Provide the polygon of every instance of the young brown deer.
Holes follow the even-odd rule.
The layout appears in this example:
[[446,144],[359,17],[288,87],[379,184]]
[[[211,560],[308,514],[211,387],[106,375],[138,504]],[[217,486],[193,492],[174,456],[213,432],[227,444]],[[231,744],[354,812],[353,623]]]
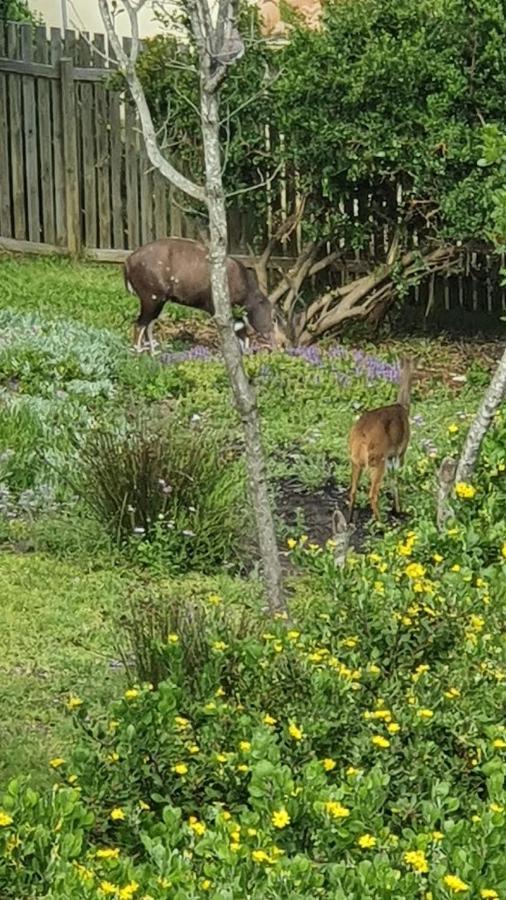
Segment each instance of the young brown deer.
[[[396,403],[364,412],[353,426],[349,436],[349,451],[352,469],[351,486],[349,502],[349,521],[352,518],[359,479],[364,468],[369,470],[371,481],[369,498],[374,517],[379,522],[378,497],[386,469],[396,471],[402,466],[410,438],[409,411],[412,385],[415,369],[414,361],[410,358],[403,358],[401,365],[400,384]],[[400,513],[400,505],[397,478],[394,476],[394,508],[396,513]]]

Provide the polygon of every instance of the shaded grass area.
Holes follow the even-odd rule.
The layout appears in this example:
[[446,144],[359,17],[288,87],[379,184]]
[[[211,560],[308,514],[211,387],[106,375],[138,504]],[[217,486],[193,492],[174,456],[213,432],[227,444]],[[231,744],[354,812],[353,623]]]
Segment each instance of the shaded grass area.
[[111,665],[115,655],[115,627],[134,581],[133,575],[109,569],[88,573],[82,566],[58,561],[38,555],[15,555],[4,552],[0,558],[0,778],[1,782],[18,772],[30,772],[36,782],[47,778],[49,757],[63,754],[71,726],[65,711],[65,701],[71,693],[93,695],[97,703],[105,702],[118,687],[121,670]]

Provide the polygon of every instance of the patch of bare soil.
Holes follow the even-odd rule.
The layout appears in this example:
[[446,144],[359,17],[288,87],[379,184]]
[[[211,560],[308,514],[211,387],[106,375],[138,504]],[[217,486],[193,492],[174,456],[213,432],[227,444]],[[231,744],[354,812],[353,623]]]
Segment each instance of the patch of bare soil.
[[[347,506],[348,488],[337,486],[330,480],[320,488],[312,490],[300,484],[297,480],[288,478],[278,482],[276,507],[278,515],[284,522],[286,526],[307,534],[310,542],[323,546],[327,540],[332,538],[332,517],[337,507],[345,515],[347,515]],[[351,538],[351,544],[357,551],[361,549],[369,535],[369,527],[371,523],[371,513],[368,507],[356,507],[353,520],[355,530]],[[401,520],[391,512],[385,519],[385,525],[395,525]]]

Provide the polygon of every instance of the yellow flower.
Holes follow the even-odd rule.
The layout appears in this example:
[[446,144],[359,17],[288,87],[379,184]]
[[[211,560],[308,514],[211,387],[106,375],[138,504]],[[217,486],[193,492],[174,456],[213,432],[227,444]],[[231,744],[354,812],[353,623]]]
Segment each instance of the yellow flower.
[[190,828],[196,835],[201,836],[205,833],[206,827],[204,823],[199,821],[195,816],[190,816],[188,822]]
[[236,766],[237,771],[244,773],[248,772],[249,770],[249,766],[245,764],[240,764]]
[[326,758],[322,760],[322,764],[325,771],[329,772],[333,770],[336,766],[336,762],[332,759],[330,758]]
[[224,688],[220,687],[216,690],[215,695],[215,696],[220,697],[224,696],[225,694]]
[[242,752],[247,753],[251,750],[251,744],[249,741],[243,740],[239,742],[239,747]]
[[461,567],[459,564],[455,564],[451,567],[451,571],[457,573],[461,571]]
[[117,888],[115,885],[108,881],[102,881],[99,886],[101,893],[105,895],[109,895],[116,894]]
[[133,896],[139,890],[139,885],[136,881],[132,881],[119,890],[119,900],[132,900]]
[[476,493],[476,489],[471,485],[467,483],[463,482],[458,482],[455,486],[455,494],[461,499],[473,499]]
[[498,738],[493,741],[492,745],[494,749],[506,749],[506,741],[501,738]]
[[501,554],[504,559],[506,559],[506,544],[505,542],[502,546],[501,550]]
[[295,723],[291,722],[288,729],[289,733],[293,740],[298,741],[302,740],[303,734],[303,729],[298,727]]
[[216,606],[221,604],[222,603],[222,599],[219,595],[215,594],[211,594],[208,598],[208,603]]
[[253,837],[257,835],[257,829],[251,827],[247,829],[247,832],[248,836]]
[[451,687],[446,691],[444,693],[445,698],[450,699],[450,700],[458,698],[460,695],[460,690],[454,687]]
[[357,844],[363,849],[369,849],[374,848],[377,842],[375,837],[369,834],[364,834],[358,837]]
[[252,852],[251,856],[253,861],[257,863],[270,863],[271,859],[267,853],[264,850],[258,849]]
[[172,766],[172,771],[181,776],[186,775],[188,771],[188,767],[184,762],[180,762]]
[[448,433],[450,434],[454,434],[458,433],[459,429],[459,426],[455,423],[451,423],[448,427]]
[[227,645],[228,646],[225,642],[221,641],[214,641],[212,646],[214,651],[218,652],[222,652],[227,649]]
[[265,714],[263,718],[263,723],[269,726],[273,726],[277,724],[277,719],[268,714]]
[[201,883],[200,887],[203,891],[207,891],[211,888],[212,884],[212,882],[208,879],[204,879]]
[[106,756],[106,762],[113,764],[119,761],[119,754],[115,751],[112,752]]
[[169,633],[167,639],[168,643],[175,644],[179,643],[179,636],[175,633]]
[[200,752],[200,748],[197,744],[192,744],[188,746],[188,751],[191,755],[195,755],[199,753]]
[[72,774],[67,778],[68,783],[72,785],[76,783],[78,779],[78,777],[76,774]]
[[378,666],[374,664],[370,664],[368,667],[368,672],[371,674],[380,674],[381,670]]
[[121,821],[125,819],[126,818],[125,813],[123,809],[119,807],[117,807],[112,810],[110,814],[110,818],[114,821]]
[[8,814],[5,812],[0,810],[0,827],[6,827],[13,823],[13,818]]
[[83,702],[80,698],[72,694],[67,701],[66,705],[68,710],[74,710],[81,706]]
[[432,710],[426,708],[422,708],[417,711],[417,715],[419,718],[428,719],[432,718],[434,714]]
[[287,541],[287,547],[291,550],[295,548],[297,544],[297,542],[295,539],[291,538],[290,537]]
[[280,809],[280,810],[273,812],[271,820],[274,827],[282,829],[289,825],[291,820],[288,812],[284,809]]
[[342,645],[348,648],[352,649],[356,646],[358,642],[358,638],[355,636],[351,636],[341,641]]
[[120,850],[117,848],[103,848],[96,851],[95,855],[98,859],[113,860],[117,860],[120,854]]
[[141,811],[149,811],[150,809],[150,805],[141,799],[138,804]]
[[426,572],[425,568],[421,564],[413,562],[408,565],[405,570],[405,574],[412,579],[416,579],[423,578]]
[[428,664],[420,664],[412,674],[411,677],[414,682],[418,681],[421,676],[431,669]]
[[325,804],[325,809],[329,814],[333,818],[339,819],[340,818],[347,818],[350,814],[350,810],[342,805],[338,802],[334,801],[327,801]]
[[403,859],[406,864],[410,866],[416,871],[423,874],[427,873],[429,870],[428,862],[424,852],[421,850],[414,850],[412,851],[406,851],[403,856]]
[[462,881],[459,877],[454,875],[449,874],[443,877],[443,882],[452,892],[457,893],[461,893],[465,892],[469,890],[469,885]]
[[395,734],[399,732],[400,730],[400,725],[396,723],[389,723],[387,726],[387,731],[391,734]]
[[218,753],[220,754],[216,754],[216,761],[220,763],[226,763],[228,759],[228,755],[223,753]]
[[297,641],[300,636],[300,632],[296,630],[291,630],[287,632],[287,638],[291,641]]
[[480,892],[480,897],[484,900],[499,900],[499,894],[495,890],[491,889],[482,889]]
[[55,757],[49,761],[49,765],[54,769],[56,769],[64,765],[65,761],[63,758],[59,757]]
[[481,816],[475,814],[471,816],[471,820],[473,824],[477,824],[481,822]]
[[390,741],[382,736],[380,735],[374,735],[370,738],[373,745],[381,749],[386,749],[390,747]]
[[433,831],[432,834],[432,840],[438,842],[444,839],[444,835],[442,832],[438,831]]
[[190,727],[190,723],[189,720],[183,717],[179,716],[175,716],[175,717],[174,721],[179,731],[180,730],[185,730]]
[[346,771],[346,775],[351,778],[352,778],[356,777],[360,775],[362,770],[359,769],[352,766],[349,766]]
[[130,701],[135,700],[139,695],[139,690],[133,688],[125,691],[124,696],[125,700]]
[[434,553],[432,559],[433,557],[433,561],[437,564],[443,562],[443,556],[440,556],[442,555],[438,553]]
[[491,803],[489,806],[490,811],[494,813],[500,814],[504,812],[504,806],[495,803]]

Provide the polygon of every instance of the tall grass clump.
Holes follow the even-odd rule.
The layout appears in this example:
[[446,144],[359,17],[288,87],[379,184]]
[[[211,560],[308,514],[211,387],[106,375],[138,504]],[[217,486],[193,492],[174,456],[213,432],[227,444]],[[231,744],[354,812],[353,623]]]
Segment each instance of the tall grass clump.
[[237,462],[227,462],[221,436],[210,427],[186,420],[176,413],[157,417],[150,408],[138,410],[124,417],[121,422],[103,424],[93,429],[80,450],[80,477],[79,492],[95,516],[106,528],[113,539],[139,562],[164,571],[180,572],[195,568],[205,573],[225,564],[235,569],[240,561],[247,511],[242,466]]

